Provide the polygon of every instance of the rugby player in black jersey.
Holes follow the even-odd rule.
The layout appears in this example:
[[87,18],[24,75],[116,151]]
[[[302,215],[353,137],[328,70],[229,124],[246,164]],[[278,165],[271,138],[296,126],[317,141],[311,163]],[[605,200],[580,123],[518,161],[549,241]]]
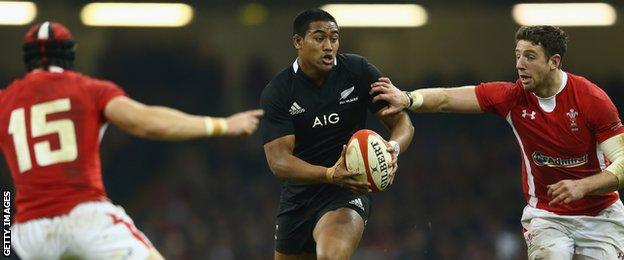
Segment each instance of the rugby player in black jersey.
[[369,93],[372,84],[381,77],[380,71],[361,56],[350,54],[337,54],[339,43],[339,28],[334,18],[328,13],[319,9],[310,9],[297,14],[293,24],[293,43],[298,55],[292,65],[280,72],[263,90],[261,104],[266,116],[261,123],[265,152],[269,166],[276,177],[284,181],[276,223],[276,236],[275,259],[349,259],[354,252],[361,238],[371,209],[370,200],[370,183],[354,179],[358,173],[347,172],[344,162],[344,147],[353,133],[366,127],[367,110],[375,114],[390,129],[389,149],[393,154],[391,183],[397,168],[396,160],[398,153],[408,147],[413,135],[413,126],[405,112],[389,116],[381,116],[381,111],[386,107],[386,103],[372,103],[372,97]]

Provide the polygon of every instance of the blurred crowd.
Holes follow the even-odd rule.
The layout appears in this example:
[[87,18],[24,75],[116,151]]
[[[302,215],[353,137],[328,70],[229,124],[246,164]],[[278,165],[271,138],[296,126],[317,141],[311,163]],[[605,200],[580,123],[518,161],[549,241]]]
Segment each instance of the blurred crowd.
[[[526,247],[521,232],[520,217],[525,204],[520,183],[520,157],[518,145],[505,120],[489,115],[412,114],[415,135],[412,145],[400,156],[396,182],[389,189],[373,196],[372,213],[355,259],[526,259]],[[213,139],[180,143],[153,142],[135,138],[110,126],[102,142],[103,172],[107,190],[114,203],[122,205],[135,222],[167,259],[272,259],[274,223],[281,186],[267,167],[259,133],[248,139]],[[278,71],[271,71],[261,58],[251,58],[245,69],[243,107],[233,107],[227,101],[227,90],[223,87],[229,73],[222,59],[199,56],[184,48],[166,53],[147,47],[141,50],[121,49],[103,59],[95,76],[115,81],[124,88],[130,96],[145,103],[172,106],[190,113],[222,116],[244,109],[257,107],[261,90]],[[400,88],[412,89],[428,86],[445,86],[476,84],[484,80],[515,80],[514,71],[511,63],[509,77],[497,79],[479,79],[469,73],[452,77],[433,74],[416,82],[397,82]],[[571,72],[586,76],[604,88],[622,112],[624,108],[623,78],[620,74],[610,78],[594,78],[581,72]],[[0,176],[3,189],[11,185],[4,164]],[[388,134],[374,118],[370,116],[370,128]],[[4,77],[0,82],[8,83],[9,79]],[[292,61],[284,61],[285,68]]]

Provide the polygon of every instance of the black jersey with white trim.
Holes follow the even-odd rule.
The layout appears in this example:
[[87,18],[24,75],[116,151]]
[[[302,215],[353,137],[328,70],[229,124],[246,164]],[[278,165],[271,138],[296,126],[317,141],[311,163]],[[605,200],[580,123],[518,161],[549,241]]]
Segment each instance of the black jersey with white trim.
[[324,84],[319,87],[308,78],[299,67],[296,60],[292,66],[280,72],[264,89],[261,98],[261,107],[266,111],[260,126],[264,143],[291,134],[295,135],[294,156],[314,165],[319,165],[327,167],[332,166],[338,158],[343,144],[347,143],[353,133],[366,126],[367,110],[375,113],[387,104],[385,103],[372,103],[372,97],[369,93],[371,84],[376,81],[381,75],[380,71],[361,56],[352,54],[338,54],[336,65],[330,70]]

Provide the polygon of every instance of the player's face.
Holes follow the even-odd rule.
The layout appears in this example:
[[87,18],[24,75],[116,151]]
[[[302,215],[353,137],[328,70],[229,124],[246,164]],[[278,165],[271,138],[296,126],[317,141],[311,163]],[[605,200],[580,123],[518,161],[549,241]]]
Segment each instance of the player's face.
[[546,56],[544,48],[540,45],[535,44],[530,41],[524,40],[519,40],[516,45],[515,51],[516,65],[519,77],[525,90],[533,90],[551,81],[549,78],[552,70],[557,68],[553,63],[552,59]]
[[295,35],[295,46],[298,51],[299,60],[302,64],[302,66],[306,66],[322,72],[326,72],[332,69],[335,62],[336,56],[339,46],[339,33],[337,24],[329,21],[314,21],[309,24],[309,28],[304,37],[302,38]]

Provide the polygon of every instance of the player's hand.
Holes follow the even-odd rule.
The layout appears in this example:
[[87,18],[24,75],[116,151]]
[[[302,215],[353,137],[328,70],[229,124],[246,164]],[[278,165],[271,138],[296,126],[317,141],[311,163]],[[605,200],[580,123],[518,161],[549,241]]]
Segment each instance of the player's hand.
[[566,204],[583,198],[587,194],[587,190],[583,184],[582,180],[563,180],[548,186],[548,195],[552,198],[548,205],[561,204]]
[[387,151],[391,153],[392,159],[389,166],[389,171],[390,169],[389,176],[389,181],[390,185],[392,185],[394,181],[395,177],[395,174],[398,169],[398,157],[399,151],[395,150],[395,148],[387,142],[386,141]]
[[374,103],[381,100],[386,101],[389,105],[381,110],[381,116],[397,114],[409,106],[409,98],[406,93],[402,91],[393,85],[390,79],[386,77],[380,77],[376,83],[371,84],[371,90],[369,91],[370,95],[374,96],[372,101]]
[[265,112],[260,109],[255,109],[241,112],[234,114],[226,118],[227,124],[228,126],[225,135],[232,136],[247,136],[253,134],[256,130],[258,126],[259,120]]
[[346,145],[343,145],[341,156],[333,167],[335,168],[334,173],[332,180],[333,184],[346,188],[358,194],[363,194],[368,192],[372,192],[369,181],[360,181],[355,178],[365,173],[357,173],[349,172],[346,168],[345,159],[346,149]]

